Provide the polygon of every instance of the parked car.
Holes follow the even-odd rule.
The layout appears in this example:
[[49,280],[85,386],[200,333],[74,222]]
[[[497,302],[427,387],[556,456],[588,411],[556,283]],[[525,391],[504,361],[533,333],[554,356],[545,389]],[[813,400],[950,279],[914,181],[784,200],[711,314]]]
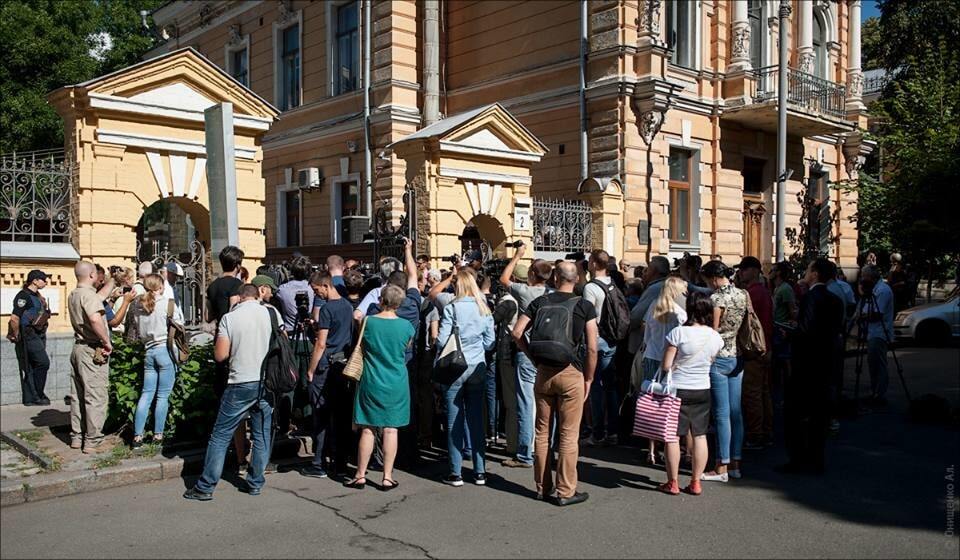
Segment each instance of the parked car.
[[947,343],[952,338],[960,337],[960,295],[956,291],[946,301],[939,303],[932,303],[921,305],[899,312],[896,316],[894,322],[894,333],[897,338],[914,339],[917,343],[940,345]]

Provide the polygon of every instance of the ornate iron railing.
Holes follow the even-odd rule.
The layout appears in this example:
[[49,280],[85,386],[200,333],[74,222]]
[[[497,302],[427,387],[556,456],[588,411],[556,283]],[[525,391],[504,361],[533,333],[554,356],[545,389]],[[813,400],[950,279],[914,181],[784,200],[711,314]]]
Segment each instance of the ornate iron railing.
[[586,202],[578,200],[534,199],[532,224],[533,228],[533,243],[535,251],[564,252],[589,252],[592,248],[592,209]]
[[863,86],[863,96],[872,95],[881,93],[886,87],[891,80],[890,76],[885,74],[873,76],[864,77]]
[[[841,119],[845,118],[846,87],[844,86],[795,69],[788,69],[787,80],[787,97],[788,105],[807,111]],[[754,71],[755,83],[754,102],[763,102],[778,99],[778,65],[759,68]]]
[[3,154],[0,158],[0,241],[37,242],[73,242],[76,224],[75,218],[77,202],[74,186],[75,164],[64,156],[63,150],[48,150],[40,152]]
[[152,262],[162,275],[168,263],[177,263],[182,267],[184,274],[172,288],[176,295],[184,315],[186,327],[199,327],[203,321],[203,314],[206,304],[206,293],[209,265],[207,251],[201,242],[196,240],[191,242],[188,248],[188,253],[172,253],[166,245],[162,247],[160,241],[153,241],[145,247],[138,242],[136,249],[137,255],[136,262]]

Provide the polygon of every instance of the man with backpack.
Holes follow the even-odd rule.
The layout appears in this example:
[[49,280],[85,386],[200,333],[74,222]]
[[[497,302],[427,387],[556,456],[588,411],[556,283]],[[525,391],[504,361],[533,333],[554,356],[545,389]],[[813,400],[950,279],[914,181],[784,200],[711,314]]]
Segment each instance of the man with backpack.
[[630,320],[629,312],[622,292],[616,287],[608,273],[610,258],[607,252],[602,250],[594,250],[590,255],[587,267],[593,279],[584,285],[583,298],[591,303],[598,314],[597,383],[593,384],[589,395],[592,424],[592,434],[585,440],[588,446],[609,445],[616,445],[618,441],[617,431],[619,412],[619,402],[617,391],[616,367],[614,360],[618,344],[627,336]]
[[264,471],[270,455],[273,406],[268,400],[264,364],[273,344],[275,331],[279,332],[280,318],[268,307],[260,304],[258,287],[247,283],[239,290],[240,302],[220,319],[214,350],[214,359],[218,362],[227,362],[229,374],[226,388],[221,399],[219,411],[207,448],[203,473],[195,486],[184,493],[184,498],[201,501],[213,500],[212,494],[221,477],[227,448],[237,427],[249,412],[253,445],[252,456],[246,479],[247,485],[246,492],[252,496],[259,495],[264,482]]
[[[555,270],[556,291],[540,297],[530,303],[518,319],[513,331],[513,336],[520,351],[525,353],[537,366],[535,387],[536,409],[534,472],[538,499],[552,499],[557,506],[573,505],[587,500],[588,494],[577,492],[577,463],[579,455],[578,436],[584,401],[590,389],[597,363],[598,331],[596,310],[589,301],[572,293],[578,281],[578,270],[572,262],[560,262]],[[550,464],[552,455],[549,446],[551,418],[555,415],[558,434],[558,459],[556,483],[554,483]],[[529,329],[529,342],[526,336]]]

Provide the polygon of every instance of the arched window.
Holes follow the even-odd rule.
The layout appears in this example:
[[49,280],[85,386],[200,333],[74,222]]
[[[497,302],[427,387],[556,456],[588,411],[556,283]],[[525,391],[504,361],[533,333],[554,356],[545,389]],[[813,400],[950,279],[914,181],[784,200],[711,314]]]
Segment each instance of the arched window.
[[764,54],[766,46],[766,13],[764,0],[749,0],[748,5],[748,17],[750,29],[750,52],[751,66],[755,69],[763,67],[765,62],[765,58]]
[[696,56],[697,39],[696,34],[697,30],[696,21],[699,3],[695,1],[679,0],[667,2],[666,9],[666,23],[668,44],[672,50],[671,63],[688,68],[694,68],[698,66]]
[[813,35],[814,65],[812,71],[816,76],[825,79],[828,77],[828,67],[829,59],[827,47],[826,29],[822,13],[814,13]]

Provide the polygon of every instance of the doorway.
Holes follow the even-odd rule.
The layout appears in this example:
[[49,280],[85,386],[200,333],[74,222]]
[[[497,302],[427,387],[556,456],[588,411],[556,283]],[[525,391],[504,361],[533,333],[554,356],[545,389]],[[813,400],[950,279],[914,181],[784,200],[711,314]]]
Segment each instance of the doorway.
[[763,200],[765,187],[764,176],[765,160],[745,157],[742,173],[743,183],[743,256],[753,256],[759,258],[762,262],[766,260],[763,255],[763,231],[764,217],[767,211]]

